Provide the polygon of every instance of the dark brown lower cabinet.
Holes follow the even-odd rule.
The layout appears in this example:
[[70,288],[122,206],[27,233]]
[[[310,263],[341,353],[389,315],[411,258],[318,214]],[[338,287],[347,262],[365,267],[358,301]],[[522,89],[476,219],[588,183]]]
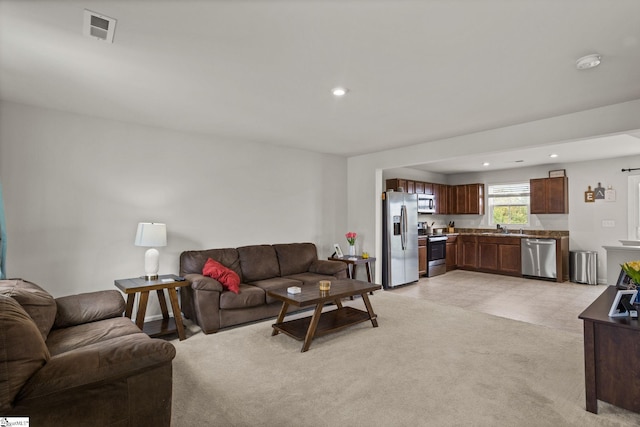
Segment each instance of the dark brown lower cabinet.
[[478,262],[477,259],[478,245],[476,236],[459,236],[460,243],[459,244],[459,261],[458,265],[460,268],[473,269],[477,269]]
[[498,247],[499,270],[501,274],[520,276],[521,274],[521,250],[520,239],[516,237],[514,243],[508,243],[500,244]]
[[498,271],[498,244],[492,241],[486,241],[482,238],[479,238],[478,245],[478,269],[488,271]]
[[419,276],[423,276],[423,275],[427,274],[427,248],[426,246],[427,242],[427,238],[418,237],[418,261]]
[[460,243],[461,262],[457,265],[462,269],[466,269],[507,275],[520,276],[521,272],[520,238],[503,236],[496,237],[490,236],[458,236]]
[[446,270],[449,271],[453,270],[457,268],[458,260],[458,251],[457,236],[448,236],[446,247]]

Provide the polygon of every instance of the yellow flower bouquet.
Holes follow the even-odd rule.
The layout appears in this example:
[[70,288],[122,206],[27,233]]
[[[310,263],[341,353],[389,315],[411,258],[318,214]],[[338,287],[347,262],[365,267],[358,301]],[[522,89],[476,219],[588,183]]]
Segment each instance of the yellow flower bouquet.
[[640,285],[640,260],[634,261],[627,262],[621,265],[622,269],[625,273],[636,285]]

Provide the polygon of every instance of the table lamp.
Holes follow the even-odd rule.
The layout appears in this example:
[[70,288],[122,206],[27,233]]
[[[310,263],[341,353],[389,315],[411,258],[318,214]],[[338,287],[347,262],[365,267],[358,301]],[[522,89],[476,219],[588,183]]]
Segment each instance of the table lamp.
[[159,251],[154,247],[161,247],[166,246],[167,242],[166,231],[166,224],[160,223],[139,223],[135,239],[135,246],[150,247],[145,254],[145,278],[147,281],[158,280],[159,262]]

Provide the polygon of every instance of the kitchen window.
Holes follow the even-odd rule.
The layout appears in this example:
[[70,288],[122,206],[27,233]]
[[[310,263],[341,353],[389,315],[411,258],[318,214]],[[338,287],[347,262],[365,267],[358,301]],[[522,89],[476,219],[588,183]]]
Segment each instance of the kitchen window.
[[487,199],[489,218],[489,224],[494,225],[498,224],[503,225],[529,226],[530,198],[530,192],[529,181],[524,183],[496,184],[488,186]]

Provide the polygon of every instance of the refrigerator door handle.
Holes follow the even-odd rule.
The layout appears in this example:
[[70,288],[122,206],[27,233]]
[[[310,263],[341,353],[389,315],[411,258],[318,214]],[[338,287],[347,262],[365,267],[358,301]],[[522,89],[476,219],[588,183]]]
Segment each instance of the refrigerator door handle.
[[401,210],[401,242],[402,250],[406,250],[406,242],[407,222],[407,218],[406,205],[402,205]]

